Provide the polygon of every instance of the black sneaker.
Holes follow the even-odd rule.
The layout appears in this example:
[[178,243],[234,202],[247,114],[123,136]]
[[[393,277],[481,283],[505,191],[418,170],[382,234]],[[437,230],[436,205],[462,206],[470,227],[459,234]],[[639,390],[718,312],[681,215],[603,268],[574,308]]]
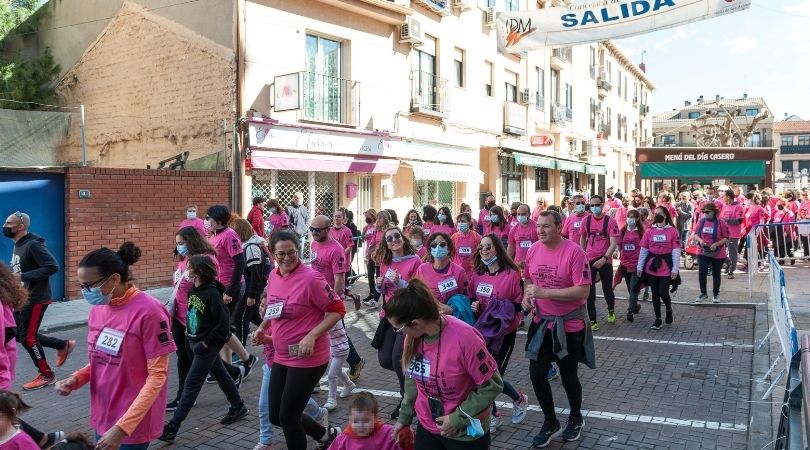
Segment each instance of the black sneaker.
[[627,321],[632,323],[634,320],[634,316],[633,312],[628,312],[626,316],[626,319]]
[[341,432],[341,429],[338,427],[328,427],[325,434],[321,439],[316,447],[317,450],[325,450],[329,448],[331,444]]
[[660,330],[662,325],[662,322],[660,318],[657,318],[650,328],[654,330]]
[[205,381],[206,384],[212,384],[217,383],[216,379],[214,378],[212,374],[209,374]]
[[672,324],[673,320],[673,311],[671,308],[667,308],[665,312],[665,323],[669,325],[670,324]]
[[351,367],[348,375],[350,380],[354,382],[358,380],[361,372],[365,364],[365,359],[361,357],[361,360],[355,365]]
[[158,439],[161,441],[170,443],[174,441],[180,428],[173,422],[169,420],[164,426],[162,434]]
[[641,309],[641,305],[638,303],[637,303],[634,309],[634,314],[638,314],[639,313]]
[[179,404],[179,401],[177,400],[173,400],[166,405],[166,411],[169,412],[176,410]]
[[548,446],[553,438],[558,436],[563,432],[559,421],[552,423],[545,420],[540,431],[533,439],[532,444],[534,448],[542,448]]
[[568,420],[567,425],[562,434],[562,439],[566,442],[577,441],[580,437],[581,431],[584,424],[584,417],[575,418],[570,415]]
[[255,355],[250,355],[247,361],[238,361],[234,366],[241,367],[240,371],[242,374],[241,376],[242,380],[246,379],[249,375],[251,373],[251,369],[257,364],[258,359]]
[[392,420],[398,420],[400,412],[401,404],[401,400],[400,402],[392,411],[390,416]]
[[235,409],[233,408],[229,408],[228,412],[220,421],[221,424],[227,425],[232,424],[247,416],[249,410],[245,406],[243,402],[240,407]]
[[46,449],[50,448],[66,440],[66,435],[64,431],[58,431],[52,432],[47,434],[47,438],[46,443],[41,447]]

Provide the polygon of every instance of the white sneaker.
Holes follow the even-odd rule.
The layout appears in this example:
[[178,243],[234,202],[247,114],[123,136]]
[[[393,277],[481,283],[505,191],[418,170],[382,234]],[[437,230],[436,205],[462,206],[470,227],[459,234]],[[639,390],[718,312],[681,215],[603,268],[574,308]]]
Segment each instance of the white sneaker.
[[719,295],[717,296],[713,296],[712,299],[712,303],[717,304],[721,303],[720,302],[720,300]]
[[329,427],[329,412],[330,411],[325,408],[320,408],[321,417],[318,421],[319,424],[326,429],[330,428]]
[[336,399],[329,398],[327,401],[323,406],[327,411],[331,411],[335,410],[337,406],[337,402]]
[[272,450],[272,445],[270,444],[265,444],[257,443],[253,450]]
[[705,294],[701,294],[692,302],[695,303],[700,303],[708,300],[708,296]]
[[493,414],[492,416],[491,414],[490,427],[490,434],[495,434],[497,431],[497,427],[501,425],[500,416],[497,414]]
[[525,419],[526,415],[527,408],[529,405],[529,399],[527,395],[520,392],[518,393],[521,397],[517,402],[513,402],[512,423],[515,424],[519,424]]
[[340,394],[340,398],[347,398],[351,396],[356,387],[356,384],[350,381],[349,382],[349,383],[344,386],[341,393]]
[[368,307],[375,308],[377,307],[377,303],[376,301],[372,299],[373,300],[364,301],[363,303]]

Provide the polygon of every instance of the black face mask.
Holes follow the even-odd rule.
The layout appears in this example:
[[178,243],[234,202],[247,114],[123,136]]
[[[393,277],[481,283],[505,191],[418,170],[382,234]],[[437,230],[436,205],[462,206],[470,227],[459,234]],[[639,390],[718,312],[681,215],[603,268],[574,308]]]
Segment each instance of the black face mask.
[[366,221],[367,222],[365,223],[370,224],[374,222],[374,219],[372,218],[368,218],[367,216]]
[[660,214],[655,214],[654,218],[654,222],[657,223],[661,223],[665,221],[665,215],[658,213]]
[[495,206],[495,202],[487,202],[486,205],[489,208],[491,208]]
[[8,238],[14,238],[12,237],[16,234],[14,233],[16,232],[12,231],[12,227],[3,227],[2,230],[4,236]]
[[[783,205],[779,205],[776,207],[780,210],[784,210],[784,206]],[[4,229],[4,234],[5,232],[5,227]]]

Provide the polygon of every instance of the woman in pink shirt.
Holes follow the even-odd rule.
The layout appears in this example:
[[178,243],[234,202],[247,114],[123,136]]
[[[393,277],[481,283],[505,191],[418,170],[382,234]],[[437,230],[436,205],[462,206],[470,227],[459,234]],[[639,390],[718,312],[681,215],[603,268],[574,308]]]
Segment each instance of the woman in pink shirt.
[[422,220],[419,213],[416,209],[411,209],[405,216],[405,220],[403,230],[406,236],[410,235],[410,231],[413,226],[422,226]]
[[[517,328],[523,319],[521,305],[523,294],[520,271],[515,263],[508,255],[500,240],[492,235],[482,237],[474,256],[474,269],[470,285],[473,301],[471,307],[477,318],[485,321],[478,320],[474,326],[485,336],[488,349],[497,362],[500,374],[503,378],[515,345]],[[512,424],[519,424],[525,419],[528,403],[528,396],[514,388],[512,384],[504,379],[504,393],[513,400],[512,417]],[[490,429],[494,433],[501,422],[497,407],[493,404]],[[503,320],[494,336],[486,334],[492,333],[491,318],[501,318],[512,317],[510,322]]]
[[636,275],[649,286],[652,293],[653,306],[656,318],[650,329],[660,330],[662,324],[661,317],[661,301],[666,307],[665,323],[669,326],[673,321],[673,314],[669,289],[672,282],[678,276],[681,252],[681,246],[680,233],[674,225],[668,208],[659,205],[654,211],[653,225],[645,232],[640,244],[641,248],[636,267]]
[[266,236],[269,238],[273,232],[287,229],[289,225],[289,218],[285,210],[282,209],[277,199],[271,199],[267,201],[267,208],[269,215],[266,232]]
[[474,218],[470,205],[465,203],[462,203],[460,209],[460,213],[463,214],[467,214],[470,216],[471,220],[470,226],[472,230],[476,231],[477,233],[478,229],[478,223],[476,219]]
[[[634,322],[634,314],[639,313],[641,307],[638,303],[638,292],[635,292],[635,286],[638,282],[638,277],[636,271],[638,261],[641,249],[641,242],[644,235],[645,229],[643,222],[640,218],[639,210],[629,210],[627,217],[625,226],[621,228],[621,235],[618,246],[620,253],[620,262],[618,272],[623,275],[629,294],[629,304],[626,318],[628,322]],[[614,280],[614,284],[620,282]]]
[[461,214],[457,217],[458,227],[458,231],[451,235],[456,251],[453,260],[454,263],[460,266],[467,272],[471,272],[473,265],[472,261],[474,252],[481,238],[471,225],[471,217],[466,214]]
[[[783,224],[795,222],[795,216],[784,200],[780,200],[777,204],[772,223],[779,224],[771,228],[771,234],[775,252],[775,256],[780,259],[780,264],[784,264],[784,258],[788,256],[793,258],[793,237],[794,239],[793,225],[785,225]],[[791,265],[795,265],[795,259],[791,259]]]
[[493,234],[499,238],[505,247],[508,246],[508,236],[511,229],[502,207],[498,206],[494,206],[490,211],[491,226],[489,232],[484,234]]
[[707,279],[709,267],[711,265],[713,281],[713,303],[720,303],[719,294],[721,279],[721,270],[727,254],[725,246],[729,233],[727,224],[718,217],[718,209],[714,202],[706,202],[702,208],[703,214],[696,226],[690,239],[701,246],[700,253],[698,257],[700,294],[693,303],[699,303],[708,299],[707,292]]
[[454,295],[459,294],[466,296],[469,294],[469,280],[466,272],[459,266],[451,261],[451,257],[455,250],[452,239],[447,234],[441,233],[433,233],[427,241],[429,252],[426,257],[426,261],[417,270],[416,277],[421,279],[431,290],[433,294],[441,304],[439,307],[443,314],[453,314],[452,308],[445,303]]
[[432,229],[430,233],[439,233],[439,232],[451,235],[455,232],[455,225],[453,220],[453,216],[449,208],[445,206],[445,207],[440,208],[436,217],[436,223]]
[[[377,219],[377,214],[374,209],[370,209],[364,212],[365,225],[362,230],[362,236],[365,246],[364,260],[366,264],[368,286],[374,286],[377,273],[376,265],[372,257],[377,244],[375,239],[376,235],[376,228],[375,223]],[[373,289],[369,289],[369,295],[363,299],[364,303],[374,301],[375,306],[378,299],[378,295]]]
[[[377,278],[381,275],[380,268],[380,262],[376,260],[377,249],[383,240],[384,231],[393,226],[392,219],[390,215],[387,211],[383,210],[376,214],[375,223],[373,230],[373,234],[367,242],[367,247],[366,249],[368,261],[368,269],[373,272]],[[364,301],[364,305],[374,308],[379,306],[380,293],[370,287],[376,285],[376,278],[373,284],[369,284],[370,290],[370,295],[372,299]]]
[[146,449],[151,441],[161,435],[165,415],[169,354],[176,350],[169,328],[170,319],[162,303],[134,286],[130,268],[141,256],[140,249],[131,242],[125,242],[117,253],[105,247],[88,253],[79,263],[78,276],[83,297],[92,305],[88,321],[88,364],[56,384],[58,394],[67,395],[90,382],[91,425],[99,437],[95,448]]
[[201,236],[206,236],[207,232],[205,224],[202,220],[198,218],[197,213],[198,209],[197,206],[192,204],[186,207],[186,218],[179,224],[178,230],[189,226],[192,227],[199,232]]
[[[303,414],[311,393],[326,370],[330,357],[330,344],[328,332],[345,314],[344,303],[319,272],[301,263],[299,256],[299,240],[295,234],[288,232],[278,232],[273,235],[270,244],[278,265],[271,273],[266,292],[266,303],[265,322],[269,321],[274,349],[274,361],[269,391],[270,420],[273,425],[282,427],[287,448],[291,450],[307,450],[307,434],[320,442],[321,448],[327,448],[340,431],[334,428],[326,429],[310,417]],[[264,322],[261,329],[267,329]]]
[[546,210],[547,206],[548,206],[546,202],[545,197],[541,196],[537,200],[536,207],[533,211],[531,215],[531,220],[536,222],[539,217],[541,212]]

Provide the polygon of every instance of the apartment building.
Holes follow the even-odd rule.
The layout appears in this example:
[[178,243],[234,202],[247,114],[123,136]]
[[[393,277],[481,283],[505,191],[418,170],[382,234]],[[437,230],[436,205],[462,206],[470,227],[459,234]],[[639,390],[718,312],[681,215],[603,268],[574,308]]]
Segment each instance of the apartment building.
[[[797,116],[791,116],[773,124],[774,136],[774,142],[779,145],[776,155],[776,162],[777,182],[789,183],[800,179],[804,176],[810,175],[810,122]],[[781,171],[782,177],[778,176]]]

